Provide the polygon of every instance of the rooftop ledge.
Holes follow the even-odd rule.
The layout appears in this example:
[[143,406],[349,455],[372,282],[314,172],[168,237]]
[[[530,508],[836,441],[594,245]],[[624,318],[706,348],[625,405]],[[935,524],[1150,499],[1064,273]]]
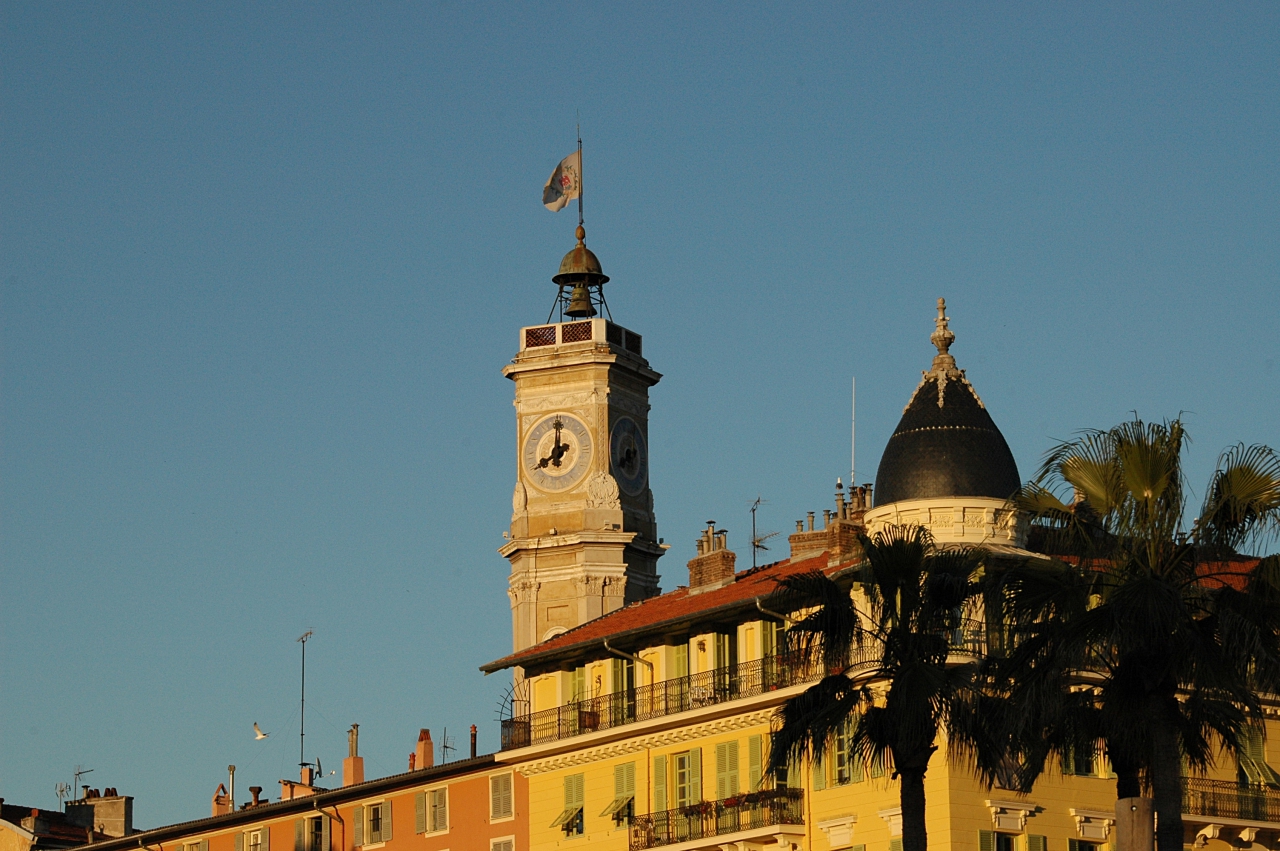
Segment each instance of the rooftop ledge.
[[582,320],[524,327],[520,329],[519,351],[523,354],[526,350],[583,343],[600,343],[609,344],[638,357],[643,357],[643,345],[642,336],[602,317]]

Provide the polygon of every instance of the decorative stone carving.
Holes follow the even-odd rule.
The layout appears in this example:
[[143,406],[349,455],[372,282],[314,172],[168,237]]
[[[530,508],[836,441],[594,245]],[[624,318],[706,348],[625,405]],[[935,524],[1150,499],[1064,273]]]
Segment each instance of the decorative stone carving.
[[842,848],[853,844],[854,826],[857,821],[857,813],[837,816],[817,823],[818,828],[826,833],[829,845],[833,848]]
[[620,510],[621,507],[617,482],[611,475],[605,472],[597,472],[588,479],[587,486],[587,508],[614,510]]
[[887,823],[890,837],[894,838],[902,836],[902,818],[901,807],[883,809],[878,812],[879,817]]
[[1110,833],[1111,826],[1115,824],[1115,812],[1070,808],[1068,813],[1076,820],[1078,837],[1095,842],[1106,842]]
[[531,413],[580,407],[589,404],[591,400],[591,393],[579,392],[521,399],[517,401],[518,407],[522,412]]
[[993,826],[997,830],[1021,833],[1025,831],[1027,818],[1038,812],[1039,807],[1032,803],[1018,801],[996,800],[984,801],[991,813]]

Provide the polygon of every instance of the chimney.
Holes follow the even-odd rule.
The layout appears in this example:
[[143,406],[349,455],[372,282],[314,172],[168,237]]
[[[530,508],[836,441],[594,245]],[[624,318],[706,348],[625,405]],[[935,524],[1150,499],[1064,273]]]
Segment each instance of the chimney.
[[689,586],[689,594],[696,594],[722,587],[734,581],[734,575],[736,555],[727,548],[727,530],[715,530],[715,521],[708,521],[707,528],[696,542],[698,556],[687,563],[690,575]]
[[211,816],[215,817],[229,813],[234,809],[232,805],[230,796],[227,791],[225,784],[220,783],[214,793],[211,804]]
[[470,756],[474,759],[477,754],[477,728],[474,724],[470,726]]
[[250,786],[249,790],[252,796],[252,800],[249,807],[257,807],[267,802],[263,799],[259,799],[263,788],[259,786]]
[[434,747],[429,730],[423,727],[420,731],[415,750],[416,760],[416,767],[420,769],[431,768],[434,764]]
[[359,784],[364,782],[364,771],[363,758],[358,755],[358,724],[353,724],[348,732],[349,756],[343,760],[343,786],[345,787]]
[[415,770],[416,757],[416,753],[410,752],[408,759],[408,770],[411,772]]

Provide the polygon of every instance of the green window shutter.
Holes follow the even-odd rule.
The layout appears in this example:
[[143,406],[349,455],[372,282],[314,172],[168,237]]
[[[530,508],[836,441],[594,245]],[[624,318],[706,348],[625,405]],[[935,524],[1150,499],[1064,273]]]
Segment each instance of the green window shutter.
[[[877,753],[871,760],[870,774],[872,778],[880,778],[884,776],[885,772],[884,763],[882,754]],[[981,849],[981,851],[987,851],[987,849]],[[993,847],[990,851],[995,851]]]
[[1080,844],[1080,840],[1073,838],[1068,838],[1068,845],[1069,851],[1081,851]]
[[414,795],[415,809],[415,833],[422,834],[427,832],[427,819],[426,796],[425,792],[419,792]]
[[812,764],[812,788],[816,791],[824,790],[826,787],[826,767],[822,752],[818,752]]
[[701,769],[702,765],[701,748],[694,748],[689,751],[689,770],[692,802],[697,803],[703,801],[702,784],[702,776]]
[[656,756],[653,761],[652,785],[654,797],[653,808],[654,812],[664,811],[668,809],[667,782],[667,756]]
[[1047,841],[1046,837],[1042,835],[1028,835],[1026,843],[1026,851],[1046,851]]
[[235,834],[235,851],[244,851],[244,834],[242,832]]
[[903,842],[901,838],[894,838],[890,840],[889,847],[890,851],[903,851]]
[[979,851],[995,851],[995,832],[986,830],[979,830]]
[[383,818],[382,829],[382,842],[390,841],[393,837],[392,801],[389,799],[382,804],[383,809],[382,818]]
[[209,847],[208,838],[200,841],[200,851],[208,851]]
[[728,743],[721,743],[716,745],[715,753],[716,769],[716,800],[722,800],[728,796],[727,777]]
[[[312,849],[312,851],[331,851],[331,818],[326,815],[321,815],[321,849]],[[202,849],[202,851],[207,851],[207,849]]]
[[306,839],[305,829],[306,827],[306,820],[300,818],[295,821],[295,851],[307,851],[305,843]]
[[[356,806],[353,810],[353,845],[357,847],[364,845],[364,806]],[[237,851],[243,851],[243,848],[237,848]]]
[[866,851],[866,847],[865,844],[852,845],[850,851]]
[[761,735],[755,735],[748,738],[749,770],[749,792],[758,791],[762,780],[763,746]]
[[585,805],[585,777],[582,773],[575,775],[575,797],[576,805],[581,807]]
[[615,767],[615,799],[635,795],[635,762],[629,762]]
[[739,744],[736,740],[728,743],[727,777],[728,795],[734,795],[738,794],[740,788],[739,755]]
[[270,851],[270,835],[271,833],[269,825],[264,825],[261,830],[261,851]]

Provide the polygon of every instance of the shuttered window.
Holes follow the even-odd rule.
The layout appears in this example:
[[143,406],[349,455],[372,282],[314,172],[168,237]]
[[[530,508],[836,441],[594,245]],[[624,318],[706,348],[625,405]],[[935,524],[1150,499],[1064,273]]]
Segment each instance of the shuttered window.
[[812,764],[812,788],[816,791],[824,790],[827,786],[826,779],[827,770],[824,750],[819,749],[816,754]]
[[270,851],[270,831],[266,826],[249,830],[238,836],[241,841],[237,851]]
[[584,775],[580,773],[564,777],[564,808],[551,826],[561,828],[567,837],[581,836],[584,831]]
[[1046,851],[1047,839],[1044,835],[1028,835],[1026,838],[1026,851]]
[[419,792],[414,795],[415,813],[415,834],[422,834],[427,832],[427,805],[425,792]]
[[[328,827],[329,817],[323,815],[302,818],[295,821],[295,851],[329,851],[329,832]],[[207,848],[199,850],[207,851]]]
[[363,837],[363,842],[357,844],[371,845],[386,842],[392,840],[392,824],[391,801],[386,801],[378,803],[365,805],[363,809],[364,814]]
[[[364,845],[364,806],[357,806],[353,808],[353,845],[357,847]],[[238,847],[235,851],[242,851]]]
[[514,851],[514,840],[510,838],[504,838],[506,839],[493,840],[490,845],[490,851]]
[[616,824],[629,823],[634,816],[635,778],[635,762],[629,762],[615,766],[614,771],[614,786],[615,796],[607,808],[601,813],[601,817],[612,817]]
[[667,790],[667,780],[668,764],[666,756],[656,756],[653,761],[652,779],[653,795],[653,812],[660,812],[669,809]]
[[894,838],[890,840],[889,847],[890,851],[903,851],[903,842],[901,838]]
[[979,830],[979,851],[995,851],[995,835],[993,831],[983,830]]
[[721,800],[737,794],[739,790],[739,743],[735,741],[721,743],[716,745],[716,799]]
[[749,768],[749,792],[759,791],[763,775],[763,741],[761,735],[753,735],[748,740]]
[[695,748],[675,756],[675,765],[676,807],[682,807],[702,801],[701,770],[701,748]]
[[428,831],[433,833],[448,830],[449,826],[448,813],[448,788],[441,788],[427,791],[428,819]]
[[508,773],[490,777],[490,797],[491,819],[500,819],[509,818],[514,815],[513,802],[513,774]]

